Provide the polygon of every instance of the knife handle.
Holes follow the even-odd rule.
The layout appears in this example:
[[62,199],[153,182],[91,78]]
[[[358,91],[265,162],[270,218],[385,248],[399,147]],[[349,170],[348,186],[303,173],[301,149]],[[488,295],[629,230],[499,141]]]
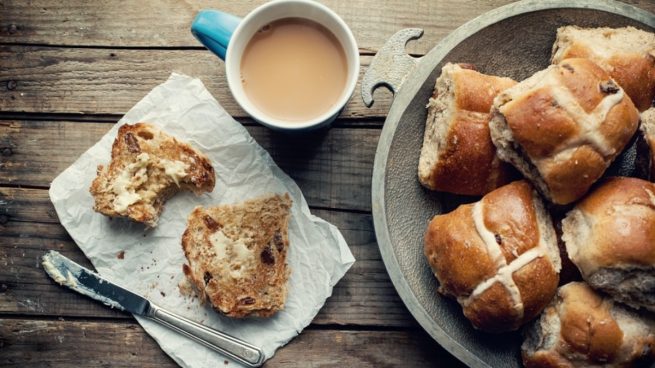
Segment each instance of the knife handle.
[[264,363],[264,357],[262,350],[244,341],[200,324],[151,304],[148,314],[149,318],[178,332],[188,337],[205,346],[214,350],[250,367],[257,367]]

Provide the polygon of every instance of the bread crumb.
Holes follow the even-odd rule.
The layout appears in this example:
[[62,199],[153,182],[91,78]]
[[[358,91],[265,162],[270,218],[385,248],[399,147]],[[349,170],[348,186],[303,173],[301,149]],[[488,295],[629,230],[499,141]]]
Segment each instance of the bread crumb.
[[180,292],[183,296],[192,297],[194,296],[194,292],[192,286],[189,282],[188,279],[184,278],[178,285],[178,288]]

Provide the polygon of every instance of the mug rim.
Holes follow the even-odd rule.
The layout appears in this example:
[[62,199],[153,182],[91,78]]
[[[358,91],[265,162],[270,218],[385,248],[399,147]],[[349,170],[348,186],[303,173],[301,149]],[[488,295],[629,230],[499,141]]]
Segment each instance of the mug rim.
[[[265,126],[276,129],[294,131],[317,127],[334,120],[348,102],[352,96],[359,78],[360,60],[357,43],[351,30],[338,14],[323,4],[309,0],[274,0],[256,8],[244,17],[235,30],[226,52],[225,67],[228,86],[233,96],[240,107],[254,119]],[[334,20],[342,30],[349,43],[349,47],[340,42],[347,56],[352,53],[353,68],[348,62],[348,80],[342,91],[342,97],[328,110],[313,118],[298,122],[286,121],[269,116],[256,107],[248,97],[240,83],[241,78],[230,72],[233,63],[238,62],[236,70],[240,71],[241,56],[238,61],[229,55],[234,55],[233,50],[247,24],[251,22],[263,12],[272,7],[290,3],[308,5],[318,9]],[[314,22],[315,20],[309,16],[297,16]],[[332,29],[326,27],[330,32],[335,33]],[[246,100],[247,104],[243,103],[242,99]],[[237,88],[234,83],[239,84]],[[234,90],[238,88],[238,93]]]

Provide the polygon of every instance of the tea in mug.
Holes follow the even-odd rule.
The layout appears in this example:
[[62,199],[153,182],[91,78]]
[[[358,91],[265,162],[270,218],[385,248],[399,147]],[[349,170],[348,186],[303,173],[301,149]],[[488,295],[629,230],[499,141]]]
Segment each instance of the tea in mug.
[[313,21],[299,18],[284,18],[273,22],[263,27],[251,38],[244,51],[241,61],[241,79],[244,90],[250,101],[265,114],[276,119],[291,122],[303,122],[319,116],[327,111],[337,103],[345,89],[348,75],[347,61],[343,47],[333,33],[323,26]]

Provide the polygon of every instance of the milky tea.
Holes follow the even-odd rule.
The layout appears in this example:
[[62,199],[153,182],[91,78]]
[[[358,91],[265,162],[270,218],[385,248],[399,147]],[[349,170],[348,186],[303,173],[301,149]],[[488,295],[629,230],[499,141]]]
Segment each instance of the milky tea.
[[287,122],[303,122],[317,117],[326,112],[336,104],[344,92],[348,75],[347,61],[343,47],[331,31],[316,22],[299,18],[284,18],[270,23],[259,30],[251,39],[247,45],[241,59],[241,81],[245,92],[251,102],[266,115]]

